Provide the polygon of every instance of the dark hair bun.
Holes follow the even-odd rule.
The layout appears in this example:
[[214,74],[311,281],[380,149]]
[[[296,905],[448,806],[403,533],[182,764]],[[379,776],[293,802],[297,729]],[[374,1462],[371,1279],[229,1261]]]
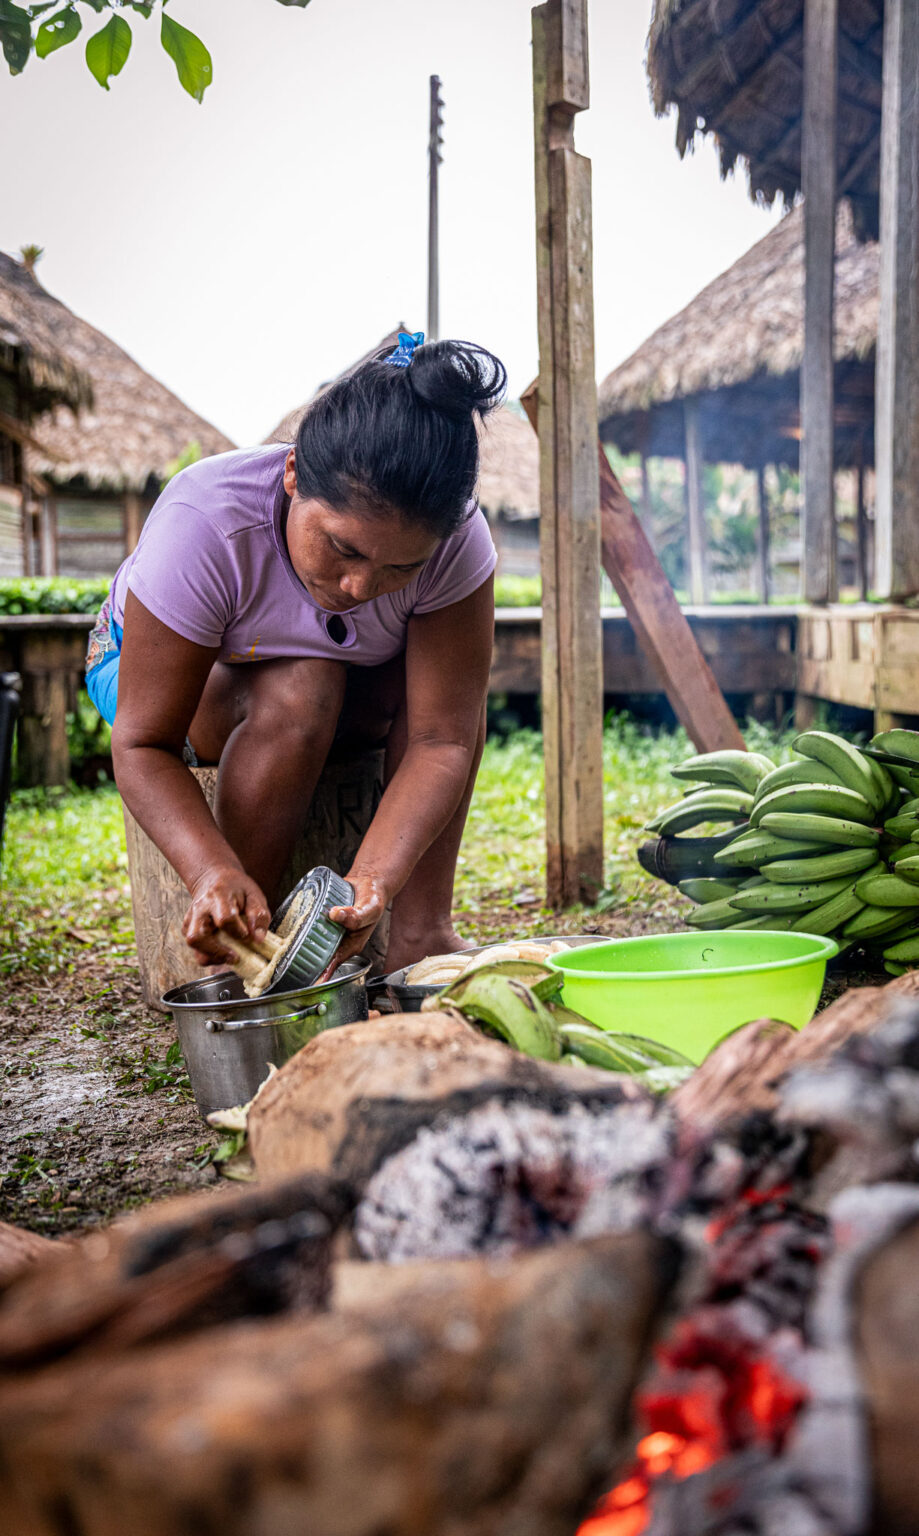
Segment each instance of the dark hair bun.
[[406,374],[416,396],[425,404],[455,421],[462,421],[476,413],[482,417],[499,405],[504,395],[507,382],[506,370],[498,358],[485,349],[472,343],[452,340],[443,340],[422,345],[416,350]]
[[397,367],[386,361],[392,352],[383,353],[333,383],[305,412],[298,430],[295,454],[299,496],[318,499],[337,510],[360,508],[369,514],[394,509],[444,539],[463,525],[475,494],[479,459],[477,421],[500,403],[506,386],[506,368],[492,353],[472,343],[447,340],[418,346],[408,367]]

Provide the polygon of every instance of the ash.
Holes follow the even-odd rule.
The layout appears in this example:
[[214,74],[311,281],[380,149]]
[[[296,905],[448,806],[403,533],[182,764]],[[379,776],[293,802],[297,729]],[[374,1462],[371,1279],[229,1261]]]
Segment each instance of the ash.
[[587,1236],[636,1226],[647,1213],[647,1179],[670,1153],[672,1121],[651,1102],[641,1101],[598,1113],[574,1103],[561,1115],[531,1103],[486,1103],[469,1113],[423,1129],[411,1143],[384,1163],[368,1184],[356,1215],[355,1233],[358,1249],[365,1258],[395,1262],[418,1258],[462,1257],[482,1252],[501,1255],[569,1235]]

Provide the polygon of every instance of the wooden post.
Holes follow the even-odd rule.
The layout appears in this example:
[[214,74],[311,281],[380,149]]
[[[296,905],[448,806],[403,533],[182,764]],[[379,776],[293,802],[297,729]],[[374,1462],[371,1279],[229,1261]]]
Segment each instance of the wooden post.
[[40,534],[39,538],[40,558],[40,575],[45,576],[53,576],[57,574],[56,546],[56,512],[54,499],[48,495],[42,498],[40,509]]
[[640,456],[641,472],[641,524],[652,550],[656,550],[656,544],[653,525],[653,509],[648,458],[643,451]]
[[880,207],[880,251],[875,450],[876,478],[875,586],[881,595],[895,600],[919,592],[919,92],[919,9],[913,0],[886,0],[884,13]]
[[809,602],[828,603],[837,597],[834,483],[834,407],[833,306],[835,251],[837,61],[838,46],[837,0],[804,0],[804,106],[802,132],[802,181],[805,198],[805,320],[804,353],[801,375],[801,467],[803,496],[802,543],[803,595]]
[[441,131],[443,120],[443,103],[440,95],[441,79],[433,74],[430,78],[429,158],[429,207],[427,341],[437,340],[439,335],[439,234],[438,169],[442,161],[441,149],[443,141]]
[[702,480],[703,456],[699,426],[698,399],[691,397],[684,400],[685,462],[685,478],[688,528],[690,601],[696,606],[707,602],[706,557],[706,546],[703,485]]
[[38,632],[25,637],[21,651],[22,695],[18,731],[18,771],[21,782],[27,787],[65,785],[70,780],[70,760],[67,733],[67,716],[73,658],[68,637]]
[[859,597],[863,601],[867,600],[869,585],[868,560],[868,534],[865,498],[865,451],[864,435],[859,436],[856,477],[856,568]]
[[758,593],[761,602],[766,605],[769,601],[770,513],[769,501],[765,481],[765,466],[758,464],[756,470],[757,549],[756,556]]
[[128,491],[125,495],[125,555],[133,552],[139,540],[143,522],[141,500],[140,496],[135,492]]
[[599,582],[600,559],[597,398],[594,355],[590,162],[573,150],[573,118],[589,105],[586,0],[548,0],[532,11],[533,39],[537,261],[540,370],[539,409],[542,600],[542,712],[546,777],[547,851],[547,898],[553,906],[594,898],[602,883],[602,669]]

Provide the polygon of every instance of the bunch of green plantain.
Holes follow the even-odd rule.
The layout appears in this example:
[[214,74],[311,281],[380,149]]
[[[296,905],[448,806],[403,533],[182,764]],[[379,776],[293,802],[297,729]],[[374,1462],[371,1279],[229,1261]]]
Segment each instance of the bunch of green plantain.
[[[681,880],[678,889],[697,905],[686,921],[701,929],[743,928],[786,929],[831,936],[843,947],[859,944],[883,955],[887,970],[897,975],[919,961],[919,733],[900,729],[876,735],[868,748],[860,749],[837,734],[818,730],[803,731],[793,742],[797,757],[777,767],[761,754],[727,750],[693,756],[671,772],[689,791],[648,825],[664,839],[713,825],[721,829],[712,839],[712,869],[723,873]],[[732,836],[725,838],[725,822],[733,824]]]
[[640,1036],[602,1030],[562,1004],[560,996],[564,978],[561,972],[539,963],[510,960],[482,966],[423,1002],[423,1011],[454,1010],[488,1034],[535,1058],[575,1066],[589,1065],[636,1077],[653,1092],[668,1091],[693,1071],[693,1064],[679,1052]]

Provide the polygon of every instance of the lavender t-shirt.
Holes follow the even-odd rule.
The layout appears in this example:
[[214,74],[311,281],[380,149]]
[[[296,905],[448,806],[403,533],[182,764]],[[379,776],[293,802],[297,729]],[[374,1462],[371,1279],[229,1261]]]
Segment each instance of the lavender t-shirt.
[[326,627],[332,616],[315,603],[294,572],[284,542],[281,523],[284,501],[282,478],[288,447],[277,444],[210,457],[182,471],[168,484],[149,515],[136,548],[116,573],[111,592],[114,618],[123,626],[125,597],[129,588],[155,617],[189,641],[218,648],[221,661],[240,662],[286,657],[333,657],[366,667],[384,662],[404,650],[408,619],[459,601],[478,588],[493,571],[497,558],[485,517],[477,508],[458,532],[446,538],[405,588],[359,605],[337,617],[332,629],[344,637],[336,642]]

